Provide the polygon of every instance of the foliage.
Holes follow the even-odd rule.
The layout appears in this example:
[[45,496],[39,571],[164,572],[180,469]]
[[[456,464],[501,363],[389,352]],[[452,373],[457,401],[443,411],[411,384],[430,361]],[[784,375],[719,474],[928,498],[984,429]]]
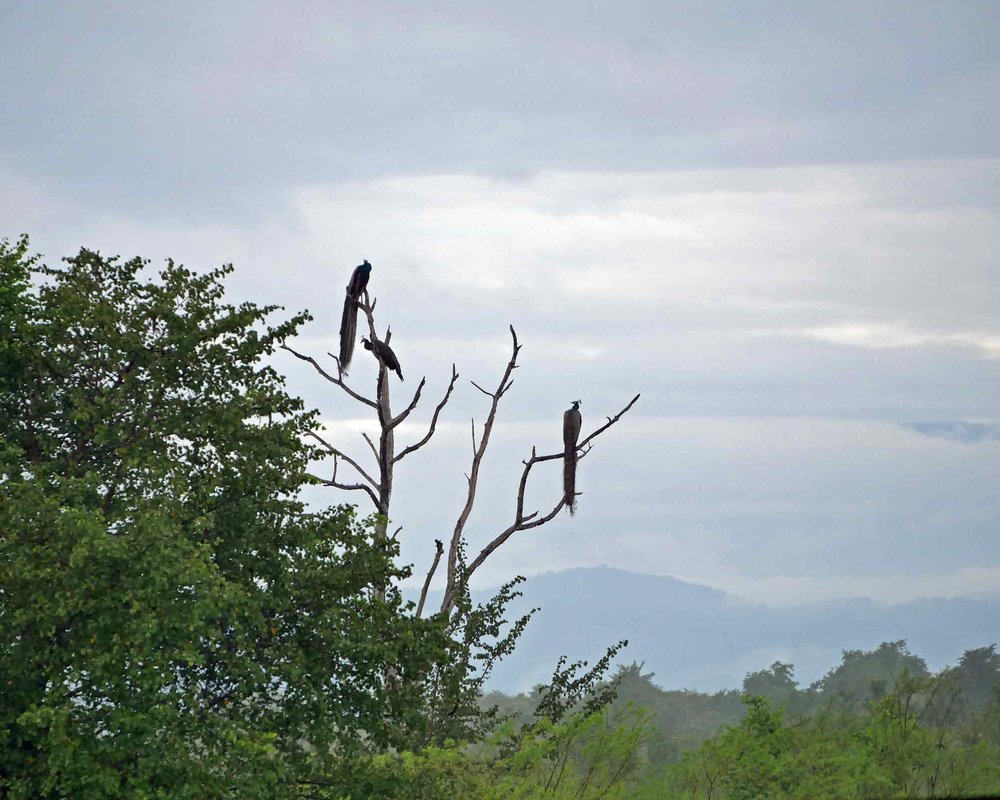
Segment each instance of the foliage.
[[[646,711],[645,726],[630,774],[628,797],[641,798],[848,798],[983,796],[1000,793],[1000,687],[1000,663],[993,646],[967,651],[956,665],[934,674],[914,674],[906,670],[887,673],[874,698],[859,704],[855,692],[824,693],[813,687],[797,689],[792,665],[778,662],[767,669],[748,674],[743,687],[763,689],[779,699],[748,693],[722,692],[712,695],[689,691],[666,691],[655,684],[639,663],[620,667],[616,676],[617,698],[610,707],[612,712],[639,707]],[[840,687],[853,685],[859,690],[871,681],[872,668],[893,660],[923,665],[901,642],[889,642],[871,651],[845,651],[841,665],[827,673],[839,675]],[[531,712],[515,703],[540,702],[541,692],[509,699],[493,694],[492,701],[528,720]]]
[[[499,723],[498,708],[481,702],[483,687],[496,663],[511,653],[533,614],[534,609],[509,624],[505,615],[508,604],[521,594],[515,589],[525,578],[517,577],[501,587],[491,599],[481,604],[474,603],[466,582],[459,583],[454,606],[445,623],[448,640],[446,656],[434,664],[427,678],[426,737],[411,742],[411,746],[418,747],[429,744],[442,744],[447,741],[476,741],[487,735]],[[464,569],[464,547],[459,546],[459,570]]]
[[314,797],[332,800],[360,800],[364,798],[415,798],[419,800],[452,800],[456,798],[475,798],[479,800],[595,800],[633,797],[638,788],[647,715],[633,708],[620,713],[605,709],[594,713],[578,712],[567,716],[560,722],[542,719],[528,731],[509,723],[474,747],[463,747],[452,741],[411,752],[373,754],[344,764],[313,784]]
[[905,672],[918,676],[925,676],[929,674],[924,660],[910,653],[904,640],[883,643],[873,651],[843,650],[841,663],[809,688],[828,698],[835,697],[840,701],[859,707],[869,700],[883,695],[891,684],[893,677]]
[[579,710],[585,715],[593,714],[614,700],[617,692],[617,680],[604,681],[604,677],[608,671],[615,656],[628,644],[627,640],[622,640],[607,649],[604,655],[590,668],[587,661],[575,661],[568,664],[565,656],[560,658],[554,670],[551,681],[543,689],[535,714],[540,718],[557,723],[569,712]]
[[448,646],[441,624],[411,618],[396,591],[381,599],[371,588],[407,574],[394,566],[394,548],[374,545],[367,526],[345,507],[310,514],[296,498],[312,453],[302,440],[314,421],[262,360],[307,317],[301,314],[271,328],[266,321],[276,308],[222,303],[224,268],[198,275],[172,263],[148,281],[140,258],[122,262],[84,249],[59,269],[35,265],[24,241],[0,246],[3,378],[0,405],[18,412],[5,415],[0,446],[0,726],[0,793],[12,797],[274,797],[289,792],[308,761],[404,743],[423,723],[421,678]]
[[747,674],[742,693],[665,692],[635,663],[605,678],[624,641],[610,648],[594,667],[561,658],[549,683],[514,701],[479,696],[494,662],[510,653],[531,614],[507,623],[505,611],[521,579],[508,583],[492,601],[475,606],[463,587],[452,614],[417,620],[395,587],[409,572],[398,566],[395,540],[372,535],[385,518],[359,520],[348,506],[310,512],[297,498],[315,451],[303,443],[316,422],[264,360],[307,316],[269,325],[276,308],[222,302],[227,267],[198,275],[170,262],[154,277],[140,258],[123,262],[84,249],[58,270],[38,264],[25,239],[0,245],[0,795],[14,798],[487,798],[779,798],[973,795],[1000,791],[1000,659],[994,646],[967,651],[957,665],[933,676],[902,640],[869,651],[844,650],[842,663],[806,690],[798,688],[791,663]]
[[851,797],[856,783],[852,765],[844,754],[837,737],[817,736],[811,730],[788,726],[781,709],[773,710],[766,698],[747,694],[743,699],[748,712],[737,725],[728,726],[715,738],[706,742],[699,750],[685,754],[680,764],[670,772],[671,783],[678,794],[694,798],[780,798]]

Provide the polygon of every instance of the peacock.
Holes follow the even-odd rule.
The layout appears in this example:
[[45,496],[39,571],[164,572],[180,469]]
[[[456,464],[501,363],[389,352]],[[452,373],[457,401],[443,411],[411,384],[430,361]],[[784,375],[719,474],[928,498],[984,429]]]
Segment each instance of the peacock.
[[356,335],[358,304],[368,283],[372,267],[369,261],[365,260],[362,264],[354,268],[349,282],[346,288],[346,293],[340,330],[340,368],[344,373],[348,371],[352,357]]
[[564,501],[571,515],[575,514],[577,505],[575,485],[577,461],[577,448],[582,425],[582,418],[579,408],[581,400],[572,401],[572,407],[564,413],[563,428],[564,450]]
[[396,372],[402,382],[403,377],[398,359],[390,346],[386,343],[376,339],[373,343],[366,338],[362,338],[362,342],[365,349],[372,352],[380,362],[384,363],[389,370]]

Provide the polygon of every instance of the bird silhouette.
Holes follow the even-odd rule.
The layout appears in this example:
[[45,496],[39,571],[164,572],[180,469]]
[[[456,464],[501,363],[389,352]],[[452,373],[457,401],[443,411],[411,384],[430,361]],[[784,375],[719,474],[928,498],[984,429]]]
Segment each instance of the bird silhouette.
[[340,330],[340,348],[339,353],[340,369],[346,373],[349,368],[353,354],[356,332],[358,305],[362,295],[368,283],[373,266],[365,259],[362,264],[355,267],[346,288],[346,293]]
[[577,506],[575,486],[577,462],[577,447],[582,425],[582,418],[579,408],[581,401],[572,401],[572,407],[565,412],[563,422],[564,456],[564,501],[571,515],[575,514]]
[[362,338],[362,342],[365,349],[373,353],[380,362],[384,363],[389,370],[396,372],[402,382],[403,377],[398,359],[390,346],[386,343],[376,339],[373,343],[366,338]]

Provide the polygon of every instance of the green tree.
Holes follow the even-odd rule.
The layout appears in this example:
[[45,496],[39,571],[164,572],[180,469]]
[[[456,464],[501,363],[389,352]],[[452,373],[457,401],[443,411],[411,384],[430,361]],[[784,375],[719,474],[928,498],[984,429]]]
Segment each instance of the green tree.
[[679,764],[668,769],[666,782],[678,796],[711,800],[755,800],[759,798],[854,798],[857,782],[857,759],[852,757],[850,739],[835,729],[803,723],[788,725],[781,709],[773,709],[764,697],[747,695],[742,698],[748,712],[738,724],[727,726],[715,737],[705,742],[698,750],[686,753]]
[[963,690],[964,707],[970,713],[979,713],[985,710],[991,703],[996,701],[998,691],[1000,691],[1000,655],[996,651],[996,644],[986,647],[966,650],[953,671]]
[[765,697],[770,702],[776,705],[797,706],[798,693],[797,682],[794,678],[794,665],[776,660],[769,668],[746,674],[743,683],[743,693],[747,695],[753,695]]
[[927,797],[978,795],[997,791],[1000,785],[1000,748],[986,740],[969,745],[962,733],[942,711],[939,704],[951,705],[956,682],[952,671],[946,670],[939,675],[928,677],[904,673],[897,678],[891,692],[871,703],[866,724],[859,738],[864,745],[862,774],[859,785],[862,796],[876,798],[888,796]]
[[820,699],[828,701],[834,699],[859,709],[863,707],[866,701],[883,696],[892,689],[895,678],[905,672],[914,676],[927,677],[929,673],[924,660],[909,652],[905,640],[883,643],[873,651],[853,650],[843,650],[841,664],[831,670],[821,679],[812,685],[811,689],[818,694]]
[[381,590],[407,574],[394,566],[392,543],[373,544],[370,529],[344,507],[309,513],[297,498],[313,451],[302,442],[316,421],[262,360],[307,318],[303,313],[272,327],[266,322],[277,308],[223,303],[223,282],[229,266],[199,276],[171,262],[150,279],[140,258],[124,261],[84,250],[60,268],[39,267],[27,254],[27,240],[0,245],[0,355],[2,359],[0,481],[0,794],[11,797],[275,797],[294,794],[297,783],[324,769],[328,758],[404,743],[424,724],[422,676],[447,655],[449,644],[439,624],[406,614],[398,592]]

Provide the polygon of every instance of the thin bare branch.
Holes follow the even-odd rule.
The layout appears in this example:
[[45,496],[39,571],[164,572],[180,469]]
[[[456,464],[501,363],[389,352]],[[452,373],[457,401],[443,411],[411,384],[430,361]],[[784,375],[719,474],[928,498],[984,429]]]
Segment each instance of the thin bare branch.
[[323,445],[335,458],[341,458],[349,464],[370,484],[372,488],[377,488],[377,484],[371,476],[355,461],[341,451],[335,448],[328,442],[316,433],[311,431],[306,434]]
[[416,443],[405,448],[393,459],[393,463],[397,462],[407,455],[417,450],[426,444],[434,434],[439,416],[442,410],[447,403],[451,395],[459,375],[456,370],[455,364],[452,365],[452,375],[448,387],[444,396],[435,409],[427,432],[423,438]]
[[641,395],[637,394],[626,406],[613,417],[608,417],[608,422],[597,429],[590,434],[578,444],[578,448],[582,448],[618,421],[624,414],[628,412],[639,399]]
[[377,498],[368,486],[361,484],[344,484],[337,481],[326,479],[313,475],[313,478],[323,485],[346,491],[361,490],[367,493],[373,504],[377,506]]
[[554,508],[544,516],[536,519],[538,512],[534,512],[522,518],[521,522],[511,525],[484,547],[473,561],[468,565],[464,579],[468,580],[472,573],[499,547],[512,535],[516,532],[523,531],[542,526],[555,518],[565,505],[564,499],[560,499]]
[[371,439],[366,432],[362,432],[363,437],[369,446],[377,461],[379,458],[378,451]]
[[396,416],[391,419],[390,423],[390,427],[394,428],[404,421],[411,411],[415,408],[419,401],[426,382],[425,376],[420,382],[412,399],[405,409]]
[[337,364],[339,376],[335,377],[322,368],[315,359],[311,357],[298,352],[284,343],[281,343],[280,348],[289,352],[298,359],[305,361],[311,364],[318,373],[330,382],[338,386],[354,399],[370,407],[375,408],[376,403],[351,389],[343,380],[343,375],[339,361],[336,357],[328,353],[334,359]]
[[369,337],[372,342],[378,339],[375,326],[374,316],[375,305],[378,299],[371,300],[367,288],[363,291],[363,302],[359,302],[358,306],[365,314],[368,323],[369,331]]
[[432,578],[438,566],[443,554],[443,544],[441,540],[435,539],[435,546],[436,550],[434,558],[426,577],[420,595],[415,614],[417,618],[421,617]]
[[[525,514],[524,509],[526,487],[533,466],[538,463],[565,458],[563,452],[538,456],[537,449],[533,445],[530,458],[522,461],[524,466],[519,482],[515,505],[513,522],[487,544],[467,567],[461,581],[466,582],[494,551],[506,542],[514,533],[540,527],[555,518],[565,505],[565,498],[561,498],[549,512],[542,516],[536,511]],[[586,453],[592,448],[592,442],[595,438],[614,424],[637,403],[638,393],[623,409],[584,439],[579,446],[587,445]],[[450,611],[458,592],[450,583],[442,605],[442,611]]]
[[[582,451],[578,458],[585,456],[592,448],[591,441],[618,421],[637,402],[641,395],[637,394],[624,408],[613,417],[607,417],[609,421],[594,431],[577,444],[578,450]],[[564,452],[556,453],[532,458],[536,463],[546,461],[560,459],[564,458]]]
[[492,394],[476,386],[491,398],[491,406],[485,421],[479,443],[474,450],[471,468],[468,478],[468,487],[466,501],[455,524],[449,547],[447,570],[447,586],[442,604],[442,611],[449,611],[454,601],[457,584],[458,552],[464,530],[474,506],[481,463],[489,442],[499,403],[504,388],[508,383],[515,368],[520,348],[515,330],[511,324],[509,328],[512,339],[512,352],[498,386],[497,391]]
[[368,486],[364,484],[345,484],[337,480],[338,455],[334,453],[334,465],[332,479],[324,479],[317,476],[312,476],[322,484],[346,491],[360,490],[366,492],[374,504],[378,509],[378,498],[373,490]]
[[477,389],[488,397],[492,398],[496,395],[484,389],[480,386],[474,381],[469,382]]

